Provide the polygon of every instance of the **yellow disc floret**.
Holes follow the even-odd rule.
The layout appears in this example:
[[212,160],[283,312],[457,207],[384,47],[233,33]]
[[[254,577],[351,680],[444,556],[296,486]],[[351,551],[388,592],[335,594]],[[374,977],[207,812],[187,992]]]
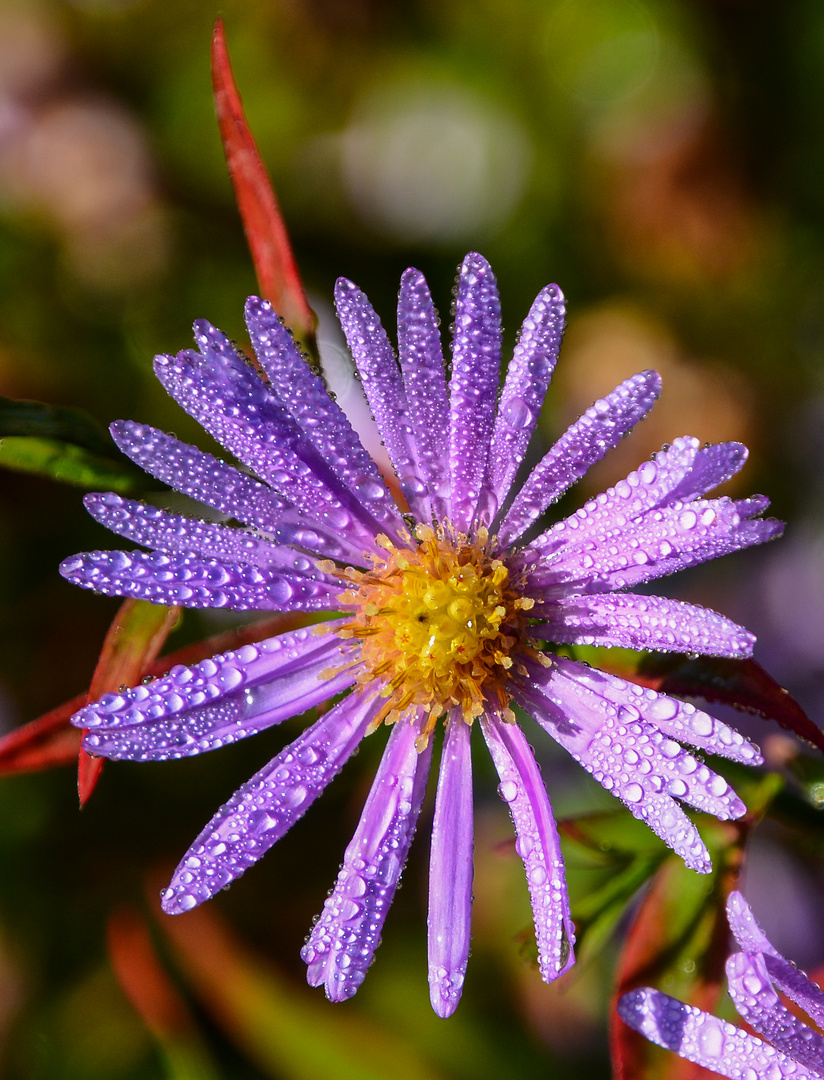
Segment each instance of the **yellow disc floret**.
[[503,561],[488,554],[489,539],[484,529],[472,540],[419,524],[409,547],[395,547],[385,536],[377,539],[385,553],[367,573],[349,569],[343,573],[352,587],[340,597],[342,604],[353,611],[352,619],[338,631],[342,637],[360,640],[361,685],[376,683],[387,702],[376,721],[394,722],[410,709],[422,706],[428,713],[424,742],[438,718],[455,707],[468,723],[488,709],[512,720],[505,684],[514,662],[513,655],[524,641],[525,615],[534,601],[519,594]]

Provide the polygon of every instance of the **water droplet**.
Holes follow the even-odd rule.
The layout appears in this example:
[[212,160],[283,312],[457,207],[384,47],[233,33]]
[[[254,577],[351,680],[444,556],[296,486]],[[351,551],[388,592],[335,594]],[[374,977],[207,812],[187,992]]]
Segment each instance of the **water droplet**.
[[707,1057],[717,1059],[721,1058],[724,1052],[725,1038],[720,1022],[713,1017],[705,1017],[698,1035],[698,1041],[700,1049]]
[[507,802],[512,802],[518,797],[518,785],[512,780],[505,780],[498,786],[498,792],[501,798]]
[[514,429],[521,429],[526,427],[533,421],[534,415],[533,411],[522,397],[518,396],[514,396],[505,403],[502,412],[503,417],[510,426]]

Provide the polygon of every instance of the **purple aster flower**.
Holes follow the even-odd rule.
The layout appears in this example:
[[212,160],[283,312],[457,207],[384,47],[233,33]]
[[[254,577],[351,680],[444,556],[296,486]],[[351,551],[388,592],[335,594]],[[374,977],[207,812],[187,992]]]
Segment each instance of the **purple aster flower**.
[[558,835],[541,774],[512,708],[520,706],[697,871],[711,868],[699,834],[676,800],[728,819],[745,809],[725,781],[679,744],[683,742],[748,764],[761,761],[756,748],[727,726],[695,708],[546,651],[544,641],[748,656],[754,637],[721,615],[681,602],[622,590],[777,535],[782,525],[759,517],[768,500],[702,497],[743,466],[745,447],[680,438],[619,484],[546,530],[537,524],[546,510],[649,411],[660,391],[658,374],[649,370],[626,380],[574,423],[516,490],[512,484],[524,458],[555,363],[564,324],[564,298],[555,284],[540,292],[525,321],[500,394],[501,328],[497,283],[485,259],[471,253],[461,266],[449,382],[433,303],[423,276],[410,268],[402,278],[398,310],[398,358],[366,297],[346,279],[336,286],[338,313],[402,495],[399,505],[345,417],[267,302],[250,298],[245,317],[260,369],[251,366],[224,335],[206,322],[195,323],[197,350],[156,358],[156,373],[168,392],[241,463],[238,468],[145,425],[119,421],[111,427],[117,445],[149,473],[240,524],[198,521],[110,494],[88,496],[87,508],[102,524],[151,550],[83,553],[63,563],[66,578],[97,591],[195,607],[338,613],[338,618],[171,671],[150,685],[106,696],[75,715],[89,752],[111,758],[159,760],[198,754],[240,739],[350,691],[222,806],[187,852],[162,898],[167,913],[186,912],[237,878],[300,818],[369,733],[385,722],[392,730],[371,791],[335,886],[303,950],[310,982],[338,1001],[354,994],[370,965],[407,855],[426,788],[435,724],[444,720],[430,859],[429,974],[433,1007],[443,1017],[455,1010],[469,953],[473,842],[470,734],[477,718],[514,822],[533,907],[541,974],[549,982],[573,964],[573,937]]
[[627,1024],[653,1042],[730,1080],[805,1080],[824,1077],[824,1036],[794,1016],[782,1003],[776,991],[782,991],[820,1027],[824,1026],[824,992],[793,964],[776,952],[758,925],[740,892],[731,892],[726,908],[731,930],[741,950],[730,956],[726,964],[729,992],[741,1016],[769,1043],[727,1022],[645,986],[623,995],[618,1004],[618,1012]]

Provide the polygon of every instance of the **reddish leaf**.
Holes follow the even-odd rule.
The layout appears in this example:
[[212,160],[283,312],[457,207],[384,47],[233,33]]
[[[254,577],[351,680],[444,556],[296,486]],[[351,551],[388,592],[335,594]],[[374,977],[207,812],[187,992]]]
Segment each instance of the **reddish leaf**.
[[40,717],[10,732],[0,739],[0,775],[34,771],[71,764],[77,759],[82,734],[69,724],[69,717],[86,703],[87,695],[81,694],[44,714]]
[[[95,701],[105,693],[115,691],[121,686],[130,686],[138,682],[155,660],[166,639],[180,617],[180,607],[165,607],[130,598],[124,601],[108,630],[90,686],[87,701]],[[81,806],[85,805],[93,790],[102,769],[104,758],[92,758],[81,747],[78,759],[78,793]]]
[[316,355],[315,329],[317,318],[308,303],[275,193],[246,120],[241,100],[231,69],[222,18],[217,19],[214,29],[212,47],[212,71],[216,111],[227,164],[262,295],[269,300],[307,350]]
[[708,701],[742,708],[774,721],[787,730],[791,731],[824,752],[824,731],[809,718],[796,700],[753,659],[741,660],[707,657],[691,658],[674,654],[648,654],[642,661],[636,674],[627,677],[666,694],[701,697]]
[[145,920],[132,908],[121,908],[110,916],[107,927],[107,940],[109,956],[112,968],[126,996],[151,1031],[160,1038],[191,1029],[194,1025],[188,1008],[158,959]]

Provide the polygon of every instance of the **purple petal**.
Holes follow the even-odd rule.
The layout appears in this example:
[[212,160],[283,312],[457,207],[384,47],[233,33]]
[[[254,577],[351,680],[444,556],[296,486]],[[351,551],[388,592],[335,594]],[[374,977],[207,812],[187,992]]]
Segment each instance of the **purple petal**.
[[217,329],[199,322],[196,339],[203,352],[184,351],[175,356],[158,356],[155,360],[155,373],[169,394],[226,448],[304,513],[317,517],[330,526],[354,532],[359,543],[368,547],[374,535],[380,528],[372,515],[336,476],[313,445],[259,377]]
[[287,327],[281,323],[269,302],[251,296],[246,305],[246,320],[254,350],[277,395],[339,478],[367,505],[377,521],[385,528],[396,531],[402,524],[396,506],[374,462],[364,448],[344,412],[329,395],[321,378],[311,371],[305,359],[301,356]]
[[809,1015],[820,1027],[824,1026],[824,992],[799,969],[776,951],[764,934],[740,892],[733,891],[728,899],[727,910],[730,927],[740,947],[746,952],[763,954],[768,972],[774,983]]
[[[675,797],[724,820],[741,816],[746,809],[724,779],[640,717],[637,707],[619,707],[589,689],[585,682],[588,669],[567,661],[572,677],[563,674],[555,664],[547,670],[531,664],[529,687],[513,684],[513,696],[604,788],[619,797],[637,818],[646,822],[693,870],[709,872],[712,861],[694,825],[675,802]],[[581,672],[581,680],[574,675],[575,668]]]
[[518,838],[516,846],[524,864],[533,911],[541,974],[547,983],[566,972],[574,963],[574,928],[570,916],[563,857],[548,795],[533,755],[520,728],[514,724],[508,724],[484,715],[481,719],[482,730],[500,779],[499,793],[509,807]]
[[354,836],[346,850],[342,867],[333,890],[301,953],[307,965],[307,979],[311,986],[324,985],[328,998],[333,1001],[345,1000],[354,994],[362,982],[379,944],[382,927],[403,869],[425,792],[431,757],[431,743],[419,754],[415,745],[421,729],[419,721],[401,720],[394,725]]
[[471,729],[455,709],[448,720],[441,761],[432,833],[429,886],[428,955],[430,994],[433,1009],[442,1019],[451,1016],[460,1001],[470,946],[473,868],[473,817],[470,739]]
[[451,521],[456,531],[467,533],[475,523],[489,526],[497,511],[497,501],[485,483],[488,470],[501,356],[501,313],[496,279],[487,261],[477,253],[470,253],[463,261],[460,271],[456,306],[450,393],[450,419],[449,462],[451,478]]
[[565,299],[558,285],[551,284],[542,290],[534,302],[522,327],[512,360],[509,364],[496,418],[492,440],[492,457],[490,467],[490,483],[500,505],[505,498],[523,458],[536,424],[557,359],[565,322]]
[[533,542],[535,548],[554,550],[559,537],[566,543],[582,544],[593,536],[601,536],[619,520],[625,523],[636,519],[650,511],[677,501],[685,502],[726,479],[740,469],[746,459],[746,448],[736,442],[701,448],[699,440],[693,437],[681,437],[614,486],[587,503],[565,522],[559,522]]
[[418,515],[422,512],[421,496],[423,492],[418,472],[414,439],[407,416],[408,408],[400,371],[387,335],[376,313],[363,293],[352,282],[340,278],[336,284],[335,295],[338,316],[363,384],[363,388],[386,450],[411,509]]
[[606,647],[621,647],[639,650],[650,649],[661,651],[693,652],[708,655],[743,658],[751,655],[755,636],[734,622],[706,608],[662,597],[615,594],[611,595],[573,596],[544,605],[537,604],[534,613],[536,617],[545,619],[546,636],[552,641]]
[[702,446],[697,452],[689,472],[671,491],[669,497],[670,501],[688,501],[702,496],[707,492],[729,479],[742,468],[748,457],[748,450],[743,444],[732,442]]
[[197,755],[243,739],[332,698],[353,684],[358,671],[349,665],[334,675],[327,674],[330,668],[342,667],[346,657],[345,649],[333,633],[319,637],[306,629],[209,659],[191,668],[178,666],[161,679],[121,693],[110,693],[72,717],[76,726],[90,729],[84,741],[85,750],[102,757],[133,760],[166,760]]
[[303,627],[211,657],[189,667],[178,665],[161,677],[122,692],[105,694],[99,701],[87,705],[72,717],[72,723],[81,728],[117,728],[148,723],[171,716],[176,716],[202,706],[213,705],[229,696],[244,694],[249,718],[275,705],[264,689],[273,679],[301,672],[309,668],[322,670],[341,662],[343,644],[334,631],[343,623],[337,620],[317,627]]
[[198,520],[109,493],[95,494],[84,497],[85,507],[96,520],[119,535],[148,547],[168,553],[180,553],[255,566],[262,569],[279,569],[325,583],[340,591],[340,582],[318,570],[316,562],[289,547],[275,544],[251,531]]
[[420,478],[428,490],[422,498],[428,500],[425,520],[443,521],[449,514],[450,479],[448,469],[448,421],[449,409],[444,371],[444,360],[437,316],[426,281],[417,270],[408,269],[401,279],[398,307],[398,348],[410,421],[414,430],[416,453]]
[[596,669],[584,667],[563,657],[553,657],[553,665],[559,673],[573,680],[584,695],[588,691],[605,699],[619,708],[625,717],[639,717],[669,737],[721,756],[749,765],[759,765],[764,763],[757,747],[742,736],[739,732],[690,703],[670,697]]
[[149,426],[127,421],[116,421],[109,427],[112,437],[120,450],[151,475],[182,493],[241,521],[271,531],[284,509],[292,505],[260,482],[195,447],[186,444]]
[[84,737],[83,746],[91,754],[117,760],[152,761],[172,760],[199,755],[244,739],[329,700],[353,684],[357,672],[345,671],[325,679],[321,677],[321,661],[303,670],[277,677],[270,683],[246,694],[227,697],[213,705],[199,706],[180,715],[120,728],[100,728]]
[[[726,499],[675,505],[651,511],[631,522],[618,513],[600,521],[597,529],[587,527],[585,508],[553,527],[552,552],[544,554],[544,560],[530,577],[530,588],[542,590],[546,600],[571,593],[595,593],[627,588],[773,538],[783,532],[783,525],[778,521],[742,520],[738,505]],[[532,545],[531,551],[540,550],[540,545]]]
[[765,1042],[728,1023],[651,988],[646,987],[632,991],[619,999],[617,1010],[624,1022],[654,1043],[731,1080],[812,1080],[820,1074],[809,1072]]
[[656,371],[645,371],[626,380],[587,410],[561,437],[532,472],[507,513],[498,532],[501,543],[507,545],[516,539],[555,501],[610,449],[617,445],[651,409],[661,391],[660,377]]
[[171,555],[155,552],[95,551],[76,555],[60,564],[60,573],[75,584],[108,595],[119,595],[143,599],[156,603],[197,608],[227,608],[235,610],[273,610],[286,611],[335,609],[339,587],[292,574],[246,566],[234,566],[215,559],[201,559],[181,554]]
[[781,1002],[772,986],[763,955],[738,953],[729,957],[726,966],[729,991],[739,1013],[758,1033],[767,1039],[780,1051],[820,1075],[824,1072],[824,1037],[792,1015]]
[[242,874],[271,848],[305,812],[340,770],[359,744],[382,703],[379,697],[353,693],[326,714],[240,788],[215,815],[184,856],[162,898],[162,908],[169,914],[182,913],[207,900]]

